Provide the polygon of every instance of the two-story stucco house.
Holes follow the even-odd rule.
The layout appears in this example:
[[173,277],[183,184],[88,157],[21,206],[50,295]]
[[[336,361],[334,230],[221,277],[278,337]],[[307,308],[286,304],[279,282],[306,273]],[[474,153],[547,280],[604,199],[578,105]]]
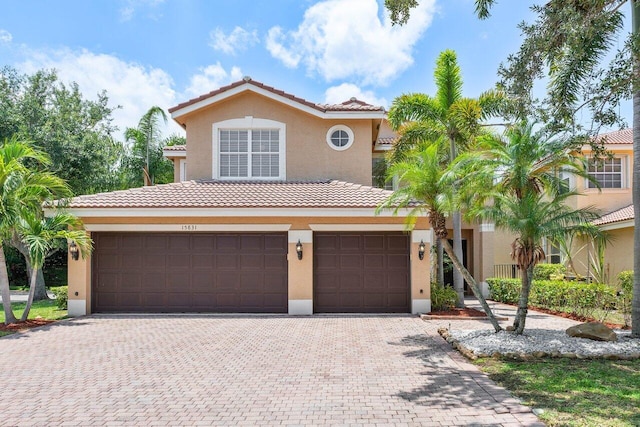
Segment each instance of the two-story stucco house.
[[[605,268],[611,284],[615,284],[615,278],[620,271],[633,269],[633,245],[634,215],[632,203],[633,139],[632,128],[599,135],[606,151],[611,153],[611,157],[598,160],[592,159],[592,146],[586,145],[580,150],[587,159],[587,170],[590,176],[599,183],[600,188],[586,179],[568,175],[565,179],[569,188],[575,189],[581,195],[570,198],[569,202],[573,208],[593,207],[603,216],[594,223],[609,234],[611,241],[606,245],[605,256]],[[498,229],[494,246],[495,260],[495,276],[516,275],[516,271],[510,256],[510,243],[514,237]],[[574,266],[579,274],[585,276],[592,275],[590,261],[594,255],[594,247],[592,243],[576,237],[572,249],[572,257]],[[547,262],[559,263],[563,260],[559,249],[547,241],[546,249]]]
[[[388,127],[385,110],[354,99],[335,105],[316,104],[247,78],[170,108],[171,117],[186,130],[186,146],[166,147],[165,154],[175,165],[175,183],[72,198],[68,209],[82,219],[96,249],[87,257],[69,261],[69,315],[103,312],[245,312],[302,314],[327,313],[414,313],[430,311],[430,247],[432,235],[427,218],[419,218],[412,231],[405,230],[406,210],[395,216],[386,211],[376,216],[376,208],[391,192],[372,186],[372,168],[390,147],[395,135]],[[492,228],[472,227],[464,231],[467,264],[473,272],[489,277],[493,254],[487,244],[492,241]]]

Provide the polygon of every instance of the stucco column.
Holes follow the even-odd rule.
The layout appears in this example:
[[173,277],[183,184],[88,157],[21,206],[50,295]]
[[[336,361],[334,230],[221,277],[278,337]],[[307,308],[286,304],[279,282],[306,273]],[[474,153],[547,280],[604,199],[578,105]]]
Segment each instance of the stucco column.
[[91,253],[84,254],[84,259],[81,255],[78,260],[73,260],[68,252],[68,316],[73,317],[82,316],[91,313]]
[[494,274],[494,238],[495,226],[491,223],[484,223],[479,226],[480,236],[480,262],[481,262],[478,279],[480,283],[482,292],[486,299],[489,294],[489,288],[486,279],[492,277]]
[[[313,232],[310,230],[290,230],[288,233],[288,313],[291,315],[309,315],[313,314]],[[298,254],[296,248],[298,241],[302,246],[302,259],[298,259]]]
[[[431,278],[430,280],[430,251],[432,240],[432,230],[413,230],[411,233],[411,252],[410,256],[411,270],[411,312],[414,314],[423,313],[427,313],[431,311],[430,287]],[[425,244],[424,258],[420,260],[419,254],[421,242]]]

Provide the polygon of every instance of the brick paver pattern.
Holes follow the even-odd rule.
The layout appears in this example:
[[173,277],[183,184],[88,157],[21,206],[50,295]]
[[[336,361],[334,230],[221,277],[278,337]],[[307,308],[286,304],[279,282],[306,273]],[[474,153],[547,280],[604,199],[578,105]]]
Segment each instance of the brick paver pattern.
[[542,426],[529,407],[523,406],[506,391],[494,383],[456,352],[437,335],[436,326],[413,316],[330,316],[299,317],[277,316],[104,316],[79,318],[0,339],[0,425],[116,426],[121,425],[260,425],[491,426]]

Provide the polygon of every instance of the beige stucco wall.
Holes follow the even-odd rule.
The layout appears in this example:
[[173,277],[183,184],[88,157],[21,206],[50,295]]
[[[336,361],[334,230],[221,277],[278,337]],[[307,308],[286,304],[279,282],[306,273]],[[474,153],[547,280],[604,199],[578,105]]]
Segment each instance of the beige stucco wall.
[[[605,214],[621,208],[627,206],[632,203],[632,186],[633,152],[631,147],[610,145],[605,148],[616,156],[615,157],[623,157],[623,172],[625,175],[624,182],[625,180],[624,188],[620,189],[590,189],[586,188],[586,180],[582,178],[575,178],[575,187],[578,192],[583,192],[584,195],[575,197],[572,205],[578,208],[583,208],[588,206],[592,206],[599,210],[601,214]],[[583,151],[585,156],[590,156],[591,150],[586,146]]]
[[[286,124],[286,180],[337,179],[370,186],[371,175],[372,119],[332,120],[322,119],[252,92],[244,92],[180,118],[186,122],[187,136],[187,156],[188,162],[187,179],[212,179],[213,145],[213,123],[234,119],[241,119],[248,116],[258,119],[274,120]],[[337,151],[329,147],[326,141],[327,131],[333,126],[338,124],[347,125],[354,133],[354,144],[344,151]]]
[[68,253],[68,287],[69,313],[70,317],[74,315],[74,310],[78,310],[83,303],[85,309],[85,313],[91,313],[90,303],[91,299],[91,253],[86,253],[77,260],[73,260]]

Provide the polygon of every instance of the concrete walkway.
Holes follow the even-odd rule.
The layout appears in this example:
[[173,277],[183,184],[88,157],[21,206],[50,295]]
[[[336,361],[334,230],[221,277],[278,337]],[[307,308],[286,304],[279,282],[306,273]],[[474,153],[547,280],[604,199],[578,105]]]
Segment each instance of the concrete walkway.
[[437,335],[436,325],[412,316],[325,316],[301,317],[273,316],[88,316],[0,339],[0,412],[2,425],[147,425],[269,425],[534,426],[541,425],[530,409],[521,405],[456,352]]

